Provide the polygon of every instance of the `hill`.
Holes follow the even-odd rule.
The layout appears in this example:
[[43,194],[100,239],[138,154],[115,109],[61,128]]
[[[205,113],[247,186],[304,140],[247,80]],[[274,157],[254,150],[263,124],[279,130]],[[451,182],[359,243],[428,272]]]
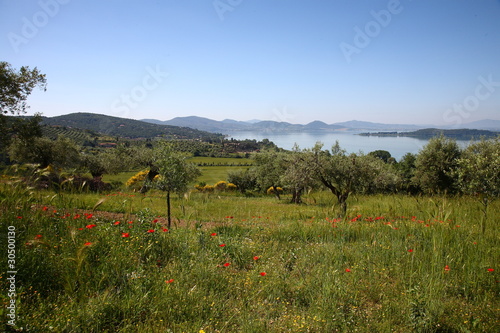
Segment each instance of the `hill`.
[[150,123],[136,120],[91,113],[73,113],[71,114],[53,117],[43,117],[42,125],[82,129],[110,136],[118,136],[132,139],[162,137],[174,139],[196,139],[219,138],[223,135],[197,130],[192,128]]
[[254,121],[248,122],[226,119],[222,121],[218,121],[202,117],[192,116],[186,117],[178,117],[165,121],[161,121],[153,119],[145,119],[141,120],[149,123],[170,125],[191,127],[200,130],[216,133],[225,133],[237,131],[250,131],[273,132],[286,132],[317,131],[332,131],[344,128],[343,126],[335,125],[336,124],[329,125],[320,121],[314,121],[306,125],[298,124],[292,124],[287,122],[267,121]]
[[500,132],[488,131],[489,130],[467,129],[445,129],[428,128],[410,132],[388,132],[366,133],[362,133],[359,135],[368,136],[372,136],[395,137],[397,136],[402,137],[412,137],[420,139],[429,139],[440,135],[457,140],[476,140],[482,138],[494,138],[500,135]]

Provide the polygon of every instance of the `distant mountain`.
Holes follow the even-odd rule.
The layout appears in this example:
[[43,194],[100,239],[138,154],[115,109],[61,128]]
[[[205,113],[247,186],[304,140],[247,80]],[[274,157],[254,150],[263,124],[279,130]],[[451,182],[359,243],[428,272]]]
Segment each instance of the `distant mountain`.
[[229,119],[218,121],[202,117],[192,116],[186,117],[178,117],[165,121],[161,121],[153,119],[144,119],[141,121],[157,124],[187,127],[209,132],[226,134],[238,131],[284,132],[328,132],[340,130],[355,131],[415,131],[421,129],[431,128],[446,129],[458,129],[463,128],[496,131],[500,131],[500,120],[483,120],[457,126],[413,125],[415,124],[388,124],[371,122],[354,120],[330,124],[320,121],[314,121],[305,125],[301,124],[292,124],[287,122],[265,121],[260,120],[240,121]]
[[334,124],[340,126],[347,128],[355,130],[415,130],[425,128],[430,126],[424,126],[405,124],[388,124],[368,122],[364,121],[352,120],[353,121],[339,122]]
[[493,131],[500,131],[500,120],[496,120],[486,119],[485,120],[481,120],[468,123],[459,126],[459,128],[463,128],[478,129]]
[[298,124],[292,124],[287,122],[265,121],[239,121],[228,119],[222,121],[218,121],[206,118],[194,116],[189,116],[187,117],[178,117],[165,121],[160,121],[152,119],[144,119],[141,121],[157,124],[180,126],[193,128],[214,133],[220,133],[227,134],[228,132],[241,131],[283,132],[316,131],[331,131],[344,128],[342,126],[334,125],[329,125],[320,121],[315,121],[306,125]]
[[88,113],[74,113],[65,115],[53,117],[43,117],[42,125],[58,126],[88,130],[99,133],[111,136],[117,136],[131,138],[149,138],[160,137],[189,139],[215,137],[219,136],[217,135],[187,127],[182,127],[141,121],[98,114]]

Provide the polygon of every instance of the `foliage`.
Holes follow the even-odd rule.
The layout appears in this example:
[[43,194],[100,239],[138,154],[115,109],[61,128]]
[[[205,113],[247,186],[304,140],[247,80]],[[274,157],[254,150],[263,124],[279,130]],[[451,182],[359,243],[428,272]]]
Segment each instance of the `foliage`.
[[56,141],[43,137],[35,137],[28,141],[18,138],[14,139],[9,149],[10,158],[20,163],[34,163],[39,164],[42,169],[52,165],[56,168],[75,168],[79,166],[80,162],[80,156],[78,148],[72,141],[64,137],[59,137]]
[[159,176],[157,180],[151,183],[153,187],[162,191],[166,192],[167,202],[168,228],[171,226],[171,217],[170,194],[172,192],[180,194],[187,193],[188,185],[196,180],[196,179],[201,173],[195,165],[186,161],[187,156],[174,151],[172,149],[168,144],[163,144],[157,148],[154,155],[154,159],[152,168],[157,172]]
[[238,190],[242,193],[244,193],[247,191],[255,189],[257,185],[257,181],[255,173],[249,169],[244,170],[240,170],[232,171],[228,173],[228,181],[233,184],[237,186]]
[[337,142],[330,151],[321,151],[322,145],[318,144],[313,148],[310,154],[310,163],[314,169],[315,177],[336,196],[341,210],[341,214],[345,216],[347,209],[347,200],[351,193],[360,193],[369,192],[376,189],[391,187],[396,187],[397,177],[389,167],[384,162],[377,158],[369,155],[357,154],[347,154],[342,150]]
[[272,186],[275,190],[274,193],[277,198],[280,199],[279,193],[276,189],[277,187],[282,185],[282,175],[288,166],[288,163],[285,158],[287,153],[272,151],[264,151],[266,152],[261,152],[254,155],[255,163],[252,171],[255,173],[257,183],[261,189],[266,189]]
[[280,181],[292,194],[291,202],[298,204],[302,203],[302,193],[308,189],[315,189],[319,188],[320,184],[319,180],[315,177],[314,168],[311,160],[307,158],[307,152],[301,152],[298,147],[295,147],[293,151],[285,156],[284,159],[287,166],[280,177]]
[[8,62],[0,61],[0,116],[7,114],[17,115],[25,113],[28,106],[26,101],[33,89],[37,86],[46,91],[46,76],[40,72],[37,68],[31,69],[26,66],[22,66],[17,72]]
[[465,149],[461,157],[457,161],[458,166],[456,171],[458,178],[458,185],[462,192],[469,194],[478,194],[487,197],[491,199],[500,196],[500,138],[489,140],[483,140],[471,144]]
[[456,189],[456,176],[455,171],[458,165],[458,160],[461,154],[461,150],[455,141],[441,136],[430,140],[419,153],[415,161],[415,173],[412,180],[415,185],[420,186],[425,193],[433,194],[434,193],[453,193]]

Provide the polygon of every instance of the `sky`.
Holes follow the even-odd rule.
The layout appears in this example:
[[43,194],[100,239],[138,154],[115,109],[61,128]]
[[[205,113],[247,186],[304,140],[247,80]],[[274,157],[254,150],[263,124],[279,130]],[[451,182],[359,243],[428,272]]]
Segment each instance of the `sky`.
[[28,100],[30,114],[37,112],[49,117],[76,112],[89,112],[135,119],[152,118],[162,120],[185,116],[198,116],[218,120],[271,120],[305,124],[315,120],[333,123],[354,120],[399,124],[457,125],[482,119],[500,119],[500,0],[171,0],[54,0],[24,1],[0,0],[0,61],[6,61],[17,69],[23,66],[36,67],[47,76],[47,91],[34,90]]

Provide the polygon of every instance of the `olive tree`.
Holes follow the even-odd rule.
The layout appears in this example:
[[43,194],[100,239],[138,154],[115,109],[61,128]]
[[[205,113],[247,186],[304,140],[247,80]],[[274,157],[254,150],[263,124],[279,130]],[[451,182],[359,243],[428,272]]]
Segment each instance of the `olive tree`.
[[291,153],[284,155],[284,160],[287,166],[280,178],[281,183],[292,193],[291,203],[299,204],[302,203],[302,193],[308,188],[315,188],[319,186],[319,181],[314,176],[314,169],[309,157],[307,151],[300,151],[296,145]]
[[384,172],[390,172],[382,166],[386,163],[378,158],[360,153],[356,154],[347,154],[345,150],[341,149],[337,141],[330,151],[326,150],[321,150],[322,144],[318,143],[311,151],[311,163],[315,177],[327,188],[328,188],[337,199],[342,215],[345,215],[347,210],[347,200],[352,193],[360,193],[367,192],[372,188],[377,185],[377,180],[387,182],[391,177],[382,177]]
[[11,142],[11,137],[13,133],[19,134],[19,131],[30,131],[40,138],[41,134],[41,129],[39,125],[39,116],[33,117],[36,119],[25,119],[21,118],[15,119],[7,119],[15,117],[6,117],[6,115],[19,115],[24,114],[29,107],[26,100],[36,86],[46,91],[46,77],[35,67],[34,69],[24,66],[17,71],[7,62],[0,61],[0,159],[7,162],[6,152]]
[[[485,219],[487,218],[487,213],[489,202],[494,199],[500,196],[500,138],[490,140],[482,140],[471,144],[465,149],[461,157],[457,161],[456,175],[458,179],[458,187],[464,193],[477,196],[483,205],[483,211]],[[486,224],[483,221],[483,233]]]
[[75,168],[79,166],[80,162],[80,154],[78,148],[73,141],[68,138],[60,136],[55,140],[44,137],[35,137],[28,141],[18,138],[14,139],[9,148],[9,154],[12,159],[20,163],[31,163],[38,164],[41,169],[45,168],[51,165],[56,168]]
[[415,170],[412,182],[416,185],[421,187],[423,191],[430,194],[447,193],[456,191],[456,176],[455,171],[461,154],[461,150],[455,140],[450,139],[440,136],[431,139],[418,154],[415,163]]
[[162,191],[166,192],[167,215],[168,221],[168,228],[171,228],[171,207],[170,196],[172,192],[181,194],[186,192],[190,183],[195,181],[196,179],[201,173],[197,166],[186,161],[187,156],[178,152],[175,152],[170,145],[164,143],[155,149],[153,157],[152,166],[156,171],[159,177],[153,181],[147,180],[153,187]]
[[264,190],[272,186],[274,194],[279,201],[280,197],[277,187],[282,186],[281,178],[288,165],[287,161],[285,159],[285,152],[265,151],[267,152],[261,152],[254,155],[255,162],[253,170],[254,170],[256,176],[257,184]]

